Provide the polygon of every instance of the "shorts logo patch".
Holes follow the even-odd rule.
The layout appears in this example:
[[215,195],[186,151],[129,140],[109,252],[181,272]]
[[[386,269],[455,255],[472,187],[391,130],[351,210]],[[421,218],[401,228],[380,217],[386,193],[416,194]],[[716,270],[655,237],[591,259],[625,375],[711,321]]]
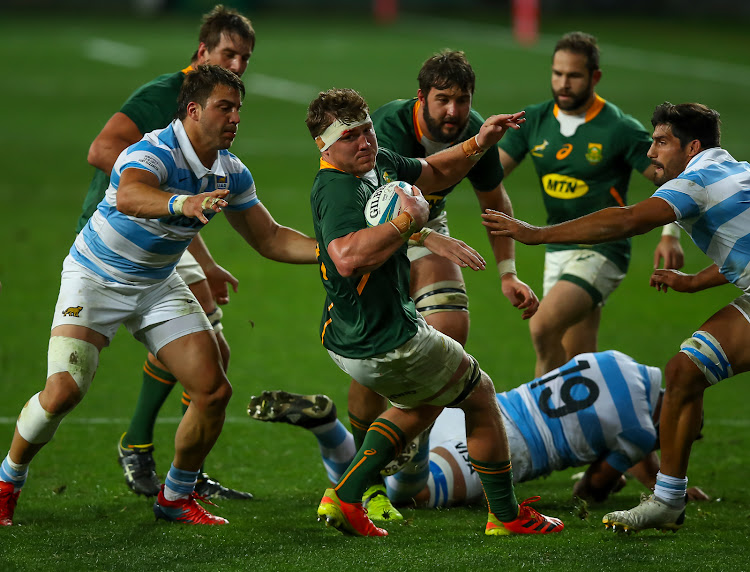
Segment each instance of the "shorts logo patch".
[[585,157],[590,164],[597,164],[601,162],[602,158],[603,145],[598,143],[588,143],[588,151],[585,156]]
[[221,176],[223,177],[216,177],[216,190],[224,190],[228,189],[229,184],[226,176]]
[[69,307],[66,309],[62,311],[62,315],[65,316],[76,317],[76,318],[80,317],[80,313],[84,307],[80,306],[75,306],[77,307]]

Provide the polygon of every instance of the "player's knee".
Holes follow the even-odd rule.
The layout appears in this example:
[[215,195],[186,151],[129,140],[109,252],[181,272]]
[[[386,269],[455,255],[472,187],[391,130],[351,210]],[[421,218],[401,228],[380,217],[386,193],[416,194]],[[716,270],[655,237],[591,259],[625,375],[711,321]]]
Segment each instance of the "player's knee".
[[48,360],[47,385],[45,389],[45,405],[53,404],[56,412],[67,411],[76,405],[88,391],[98,366],[99,350],[91,343],[74,338],[59,336],[54,336],[50,338],[48,349]]
[[455,312],[468,313],[468,296],[463,282],[450,280],[448,281],[441,281],[425,286],[414,293],[413,297],[416,308],[425,318],[434,314],[446,312]]
[[190,402],[192,406],[197,407],[202,413],[224,411],[232,395],[232,387],[226,377],[222,376],[222,379],[210,386],[195,388],[190,390]]
[[695,331],[693,336],[683,341],[680,347],[680,353],[686,355],[699,372],[684,361],[674,358],[670,361],[665,372],[668,380],[680,381],[688,385],[695,383],[702,377],[708,384],[713,385],[724,379],[730,377],[734,374],[730,362],[719,341],[707,331]]

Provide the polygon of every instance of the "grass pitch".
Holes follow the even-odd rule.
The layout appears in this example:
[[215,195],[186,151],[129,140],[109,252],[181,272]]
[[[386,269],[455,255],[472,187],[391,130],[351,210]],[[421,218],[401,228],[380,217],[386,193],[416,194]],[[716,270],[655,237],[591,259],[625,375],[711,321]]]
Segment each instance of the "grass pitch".
[[[315,509],[326,485],[314,439],[296,428],[251,422],[244,413],[248,397],[265,389],[328,393],[336,399],[343,420],[348,382],[320,347],[317,331],[324,297],[315,268],[285,266],[265,261],[243,242],[219,219],[203,232],[217,260],[240,278],[241,286],[224,315],[225,332],[234,352],[229,373],[235,389],[224,432],[206,464],[210,473],[228,485],[253,491],[255,500],[226,502],[215,512],[230,519],[230,527],[183,527],[153,522],[150,501],[132,495],[124,486],[115,451],[116,440],[126,428],[139,391],[144,350],[123,330],[103,354],[97,378],[82,405],[66,419],[54,441],[34,461],[16,513],[17,526],[0,530],[0,570],[388,570],[543,569],[568,570],[617,567],[646,570],[740,570],[748,568],[748,484],[742,472],[748,461],[747,374],[707,391],[705,439],[694,446],[689,484],[701,486],[715,500],[688,506],[686,527],[676,535],[645,532],[625,538],[605,533],[600,521],[605,511],[635,505],[643,488],[633,482],[603,505],[582,510],[570,500],[572,470],[517,487],[518,497],[542,494],[540,510],[565,519],[566,531],[553,537],[491,539],[483,535],[483,507],[406,511],[407,523],[389,526],[389,539],[349,539],[315,522]],[[520,48],[511,41],[503,14],[465,22],[407,15],[393,27],[377,27],[364,18],[318,21],[252,14],[259,41],[245,77],[248,91],[235,151],[252,169],[261,199],[279,221],[311,233],[308,192],[317,167],[317,152],[304,126],[305,106],[319,90],[335,86],[359,89],[374,108],[392,99],[416,94],[416,75],[422,61],[443,47],[465,50],[478,75],[475,105],[482,114],[513,111],[549,97],[549,66],[553,42],[565,31],[581,28],[600,37],[604,75],[598,91],[647,125],[656,103],[698,100],[722,112],[725,147],[739,159],[750,158],[746,93],[750,80],[747,35],[738,27],[709,28],[694,23],[581,20],[543,21],[544,34],[535,48]],[[0,33],[15,54],[5,60],[0,192],[6,211],[0,230],[3,328],[0,334],[0,431],[0,455],[5,455],[18,410],[45,381],[48,330],[59,283],[59,273],[92,172],[85,159],[89,143],[132,90],[158,74],[183,68],[195,46],[198,18],[149,21],[65,17],[62,21],[10,15],[0,19]],[[647,287],[657,233],[635,238],[630,275],[604,310],[599,347],[620,349],[642,362],[663,367],[683,339],[737,293],[729,286],[694,295],[658,294]],[[501,295],[497,277],[490,271],[466,276],[471,299],[472,330],[468,347],[502,390],[532,378],[533,357],[526,326]],[[472,190],[460,186],[448,202],[452,231],[492,259]],[[506,181],[517,215],[537,224],[544,220],[542,204],[530,164],[524,164]],[[156,458],[161,474],[169,465],[180,407],[175,393],[157,425]],[[542,247],[517,247],[520,277],[541,292]],[[709,261],[685,239],[688,272],[702,269]],[[654,187],[634,174],[630,202],[649,196]]]

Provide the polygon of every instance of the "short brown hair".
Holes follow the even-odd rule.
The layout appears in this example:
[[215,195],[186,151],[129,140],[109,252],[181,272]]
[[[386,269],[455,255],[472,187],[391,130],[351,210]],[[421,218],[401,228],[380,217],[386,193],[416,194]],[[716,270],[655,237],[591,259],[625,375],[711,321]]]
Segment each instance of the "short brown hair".
[[[205,44],[208,51],[212,51],[220,42],[223,34],[227,34],[232,36],[236,36],[250,43],[251,50],[253,50],[255,45],[255,32],[250,20],[235,10],[226,8],[220,4],[214,7],[211,11],[203,16],[203,23],[200,29],[199,36],[199,43]],[[197,58],[197,51],[192,55],[192,61]]]
[[598,70],[600,63],[600,53],[596,38],[592,35],[581,31],[576,31],[565,34],[557,43],[553,52],[553,55],[559,51],[566,51],[583,55],[586,57],[586,67],[591,72]]
[[653,127],[660,125],[666,125],[670,127],[672,133],[680,142],[682,149],[691,141],[699,140],[703,149],[720,146],[721,128],[720,113],[700,103],[684,103],[675,105],[667,101],[655,107],[651,122]]
[[187,108],[190,102],[195,102],[204,107],[214,88],[218,85],[225,85],[235,89],[240,93],[241,99],[245,97],[245,89],[242,80],[234,73],[218,65],[205,64],[199,66],[185,76],[178,98],[177,118],[181,120],[187,116]]
[[369,114],[369,108],[363,97],[353,89],[346,89],[332,88],[321,93],[309,104],[306,121],[307,126],[313,138],[320,136],[337,118],[346,123],[361,121]]
[[456,51],[445,49],[425,61],[418,75],[419,88],[425,96],[434,88],[440,90],[457,87],[463,91],[473,95],[476,81],[475,74],[463,51]]

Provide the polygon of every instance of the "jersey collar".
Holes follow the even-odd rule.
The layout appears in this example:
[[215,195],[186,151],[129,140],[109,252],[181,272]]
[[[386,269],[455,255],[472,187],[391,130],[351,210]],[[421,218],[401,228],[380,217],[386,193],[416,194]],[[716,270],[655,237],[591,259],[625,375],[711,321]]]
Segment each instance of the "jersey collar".
[[182,123],[180,119],[175,119],[172,124],[174,133],[182,153],[187,163],[197,178],[201,179],[207,175],[226,176],[221,160],[221,154],[217,151],[217,157],[210,169],[205,167],[197,156]]
[[[606,101],[598,95],[594,93],[594,101],[590,107],[586,111],[585,115],[584,122],[588,122],[595,118],[601,111],[605,105]],[[553,114],[556,118],[560,112],[559,106],[555,103],[553,110]]]

